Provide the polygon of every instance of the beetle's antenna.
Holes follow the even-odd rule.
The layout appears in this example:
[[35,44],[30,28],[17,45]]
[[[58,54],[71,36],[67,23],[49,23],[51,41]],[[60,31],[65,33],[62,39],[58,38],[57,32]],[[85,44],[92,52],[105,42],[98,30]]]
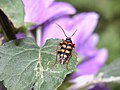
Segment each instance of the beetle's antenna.
[[71,37],[75,34],[77,30],[71,35]]
[[65,36],[67,37],[67,36],[64,30],[59,24],[55,23],[56,24],[61,28]]

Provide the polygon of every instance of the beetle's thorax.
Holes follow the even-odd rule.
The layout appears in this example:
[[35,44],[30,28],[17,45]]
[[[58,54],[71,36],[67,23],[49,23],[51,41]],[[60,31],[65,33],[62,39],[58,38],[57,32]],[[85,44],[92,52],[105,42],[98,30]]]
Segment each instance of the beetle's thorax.
[[69,43],[72,43],[72,41],[70,37],[67,37],[65,41]]

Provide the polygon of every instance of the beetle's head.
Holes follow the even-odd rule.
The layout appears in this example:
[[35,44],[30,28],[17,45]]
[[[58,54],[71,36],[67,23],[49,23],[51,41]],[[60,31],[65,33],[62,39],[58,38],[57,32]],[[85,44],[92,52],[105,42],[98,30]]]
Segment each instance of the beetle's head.
[[70,37],[67,37],[66,40],[67,42],[71,42],[72,44],[72,41]]

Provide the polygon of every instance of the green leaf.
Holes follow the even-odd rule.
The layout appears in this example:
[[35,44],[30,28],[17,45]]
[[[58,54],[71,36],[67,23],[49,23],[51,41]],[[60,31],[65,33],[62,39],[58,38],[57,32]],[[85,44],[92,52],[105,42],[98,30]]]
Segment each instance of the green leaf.
[[104,67],[101,71],[101,73],[104,73],[103,77],[106,78],[113,76],[115,77],[119,76],[120,78],[120,71],[119,73],[120,67],[120,59],[116,60],[112,62],[110,62],[112,63]]
[[77,63],[77,59],[73,56],[70,61],[68,66],[68,70],[66,69],[66,65],[63,65],[59,64],[59,60],[58,59],[58,64],[55,64],[57,65],[53,67],[53,66],[55,62],[55,54],[51,54],[54,53],[55,53],[56,46],[59,41],[60,43],[60,40],[56,40],[50,39],[52,40],[47,41],[45,46],[42,48],[41,53],[42,58],[41,63],[44,66],[40,66],[43,67],[41,71],[39,71],[43,74],[39,77],[38,82],[36,86],[38,87],[37,90],[52,90],[57,89],[59,85],[61,85],[65,78],[67,74],[71,73],[74,69],[75,70],[76,65]]
[[77,58],[76,58],[73,56],[70,61],[68,67],[68,71],[66,68],[66,64],[63,65],[59,64],[59,62],[53,67],[54,62],[55,64],[55,55],[56,55],[55,51],[57,43],[58,42],[60,42],[60,40],[56,40],[52,39],[47,41],[45,46],[39,49],[39,48],[31,38],[27,38],[22,40],[11,41],[2,46],[0,46],[0,81],[4,80],[4,83],[8,90],[29,90],[31,89],[33,84],[35,83],[34,88],[36,88],[36,90],[55,90],[64,80],[67,74],[71,73],[74,70],[77,63]]
[[36,63],[38,60],[38,49],[39,49],[37,45],[36,45],[32,39],[26,38],[28,39],[23,40],[13,41],[11,41],[7,43],[2,46],[0,46],[0,81],[4,80],[5,85],[8,89],[9,90],[30,90],[31,86],[32,86],[35,74],[34,68],[35,68]]
[[[91,81],[86,81],[80,88],[80,90],[86,90],[91,86],[95,85],[99,83],[106,83],[112,87],[113,88],[115,88],[116,85],[120,85],[120,71],[119,73],[120,67],[120,59],[116,60],[115,60],[110,64],[104,67],[98,74],[93,77]],[[88,76],[90,76],[89,74]]]
[[[119,28],[116,24],[111,23],[113,24],[108,25],[105,31],[101,33],[101,37],[100,35],[101,38],[98,46],[99,48],[106,47],[108,49],[109,53],[108,60],[107,59],[107,64],[111,63],[112,61],[118,59],[116,58],[120,57],[120,44],[119,39],[120,39],[119,35],[120,35],[118,31],[119,31],[118,27]],[[110,37],[113,36],[115,37]]]
[[24,10],[22,0],[0,0],[0,7],[7,15],[12,21],[14,25],[18,27],[23,25],[24,23]]

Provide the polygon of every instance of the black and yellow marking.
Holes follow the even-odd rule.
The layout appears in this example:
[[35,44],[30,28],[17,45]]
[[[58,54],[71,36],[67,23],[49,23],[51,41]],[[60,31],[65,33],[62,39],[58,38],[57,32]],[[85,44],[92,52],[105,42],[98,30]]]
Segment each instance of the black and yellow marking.
[[68,46],[65,48],[72,50],[72,46]]
[[72,43],[71,37],[75,34],[77,30],[69,37],[68,38],[63,28],[58,24],[57,24],[61,29],[66,37],[66,40],[62,39],[63,42],[61,43],[59,43],[61,47],[59,52],[58,50],[57,52],[58,46],[57,44],[56,51],[57,51],[56,54],[56,61],[54,65],[57,63],[57,58],[59,53],[60,64],[62,64],[66,63],[67,64],[66,67],[68,70],[68,65],[69,61],[72,56],[72,53],[71,53],[73,49],[74,48],[76,48],[74,46],[76,45]]
[[68,63],[70,59],[70,57],[73,55],[71,53],[74,47],[74,45],[71,40],[71,38],[68,39],[68,37],[65,41],[64,39],[62,43],[60,43],[61,47],[59,52],[58,50],[59,57],[61,61],[60,60],[60,64],[64,64],[65,62]]
[[65,50],[65,54],[66,53],[70,54],[70,51],[69,50]]
[[64,48],[66,48],[66,45],[64,44],[61,46]]

